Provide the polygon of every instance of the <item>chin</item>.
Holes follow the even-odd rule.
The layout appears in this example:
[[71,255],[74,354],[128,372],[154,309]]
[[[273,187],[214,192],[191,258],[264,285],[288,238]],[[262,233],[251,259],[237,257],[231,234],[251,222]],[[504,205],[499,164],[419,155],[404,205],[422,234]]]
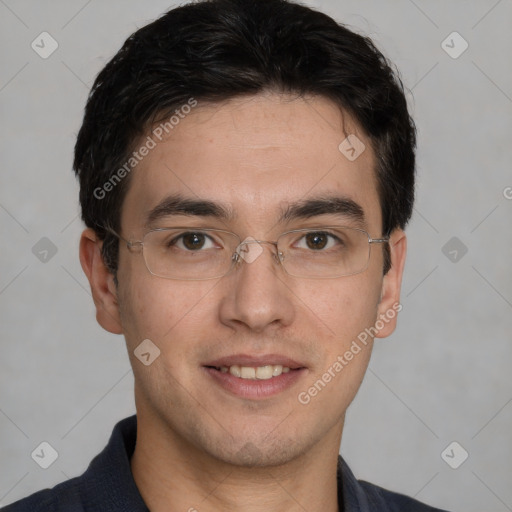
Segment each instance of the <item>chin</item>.
[[240,449],[235,452],[217,454],[217,458],[228,464],[240,467],[251,468],[278,467],[286,464],[300,455],[297,443],[279,443],[279,447],[266,445],[262,446],[249,441],[242,445]]
[[201,435],[196,438],[194,444],[201,450],[217,461],[242,468],[253,468],[276,467],[284,465],[301,456],[311,447],[304,436],[294,435],[294,429],[290,428],[286,433],[275,426],[271,429],[262,429],[258,431],[254,429],[250,432],[238,430],[230,435],[225,432],[217,432],[217,436],[207,435]]

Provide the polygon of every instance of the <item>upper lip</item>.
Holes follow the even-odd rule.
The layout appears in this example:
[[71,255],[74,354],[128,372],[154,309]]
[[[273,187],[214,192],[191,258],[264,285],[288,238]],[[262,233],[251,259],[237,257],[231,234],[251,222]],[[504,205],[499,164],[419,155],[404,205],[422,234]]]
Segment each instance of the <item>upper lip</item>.
[[225,366],[228,367],[236,365],[251,367],[257,367],[271,365],[280,365],[294,369],[302,368],[306,366],[284,355],[276,354],[267,354],[258,356],[243,354],[236,354],[224,357],[223,357],[204,364],[204,366],[217,367]]

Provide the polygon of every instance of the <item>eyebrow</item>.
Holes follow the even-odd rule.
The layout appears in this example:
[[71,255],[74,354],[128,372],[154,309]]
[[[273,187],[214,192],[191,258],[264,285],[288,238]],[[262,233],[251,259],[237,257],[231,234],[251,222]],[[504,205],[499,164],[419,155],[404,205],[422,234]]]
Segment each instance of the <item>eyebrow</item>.
[[[332,214],[340,216],[352,221],[361,226],[365,226],[365,217],[363,209],[360,205],[351,199],[343,196],[326,196],[304,199],[290,204],[282,210],[278,223],[308,219],[318,216]],[[230,206],[209,200],[188,198],[178,193],[165,198],[148,212],[145,224],[149,227],[159,220],[168,216],[180,215],[215,218],[226,222],[234,219],[236,215]]]
[[364,211],[362,207],[352,199],[341,196],[325,196],[316,198],[310,198],[290,204],[283,212],[279,222],[286,222],[297,219],[307,219],[322,215],[331,214],[338,215],[350,220],[363,227],[366,225]]
[[219,203],[204,199],[194,199],[185,197],[179,194],[175,194],[165,198],[147,214],[146,221],[146,226],[150,226],[162,218],[173,215],[181,215],[216,218],[221,220],[228,221],[235,217],[234,213],[232,209]]

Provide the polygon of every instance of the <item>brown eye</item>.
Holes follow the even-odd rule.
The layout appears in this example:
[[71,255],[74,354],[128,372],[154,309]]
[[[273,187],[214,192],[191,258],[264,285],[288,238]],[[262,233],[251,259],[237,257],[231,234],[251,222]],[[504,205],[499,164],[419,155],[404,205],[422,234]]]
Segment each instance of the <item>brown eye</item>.
[[325,248],[328,243],[329,236],[327,233],[317,232],[312,232],[305,236],[307,247],[311,249],[316,250]]
[[195,250],[203,248],[206,240],[206,235],[199,233],[186,233],[180,237],[182,241],[184,247],[189,250]]

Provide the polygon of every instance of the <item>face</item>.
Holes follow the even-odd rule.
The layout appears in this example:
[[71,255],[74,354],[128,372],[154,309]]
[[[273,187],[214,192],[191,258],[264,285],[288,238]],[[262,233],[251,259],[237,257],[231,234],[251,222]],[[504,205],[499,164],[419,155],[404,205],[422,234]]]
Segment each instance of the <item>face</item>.
[[[98,319],[107,330],[124,333],[135,376],[137,413],[158,423],[176,443],[218,460],[241,465],[275,465],[289,461],[327,440],[339,442],[345,411],[358,390],[369,360],[373,336],[361,334],[381,319],[377,337],[387,336],[394,328],[405,248],[404,233],[395,231],[390,244],[393,268],[383,277],[383,244],[372,244],[368,268],[359,274],[331,279],[307,279],[288,275],[273,256],[273,246],[268,244],[253,262],[244,261],[223,277],[199,282],[158,278],[147,270],[141,253],[131,253],[122,242],[120,248],[117,289],[104,271],[95,283],[85,255],[81,259],[90,278],[98,309]],[[283,231],[337,225],[362,227],[374,238],[381,237],[381,214],[374,172],[375,158],[368,139],[351,119],[325,98],[299,99],[274,93],[231,100],[222,104],[198,106],[135,167],[121,213],[122,237],[140,241],[149,228],[180,226],[217,228],[232,231],[241,238],[274,241]],[[150,224],[147,217],[169,197],[178,195],[185,199],[214,202],[230,214],[223,217],[160,208]],[[356,216],[345,208],[321,207],[305,216],[292,209],[297,203],[322,198],[341,200],[338,204],[357,203],[363,215]],[[348,134],[355,134],[367,148],[352,162],[338,148]],[[148,338],[161,352],[150,365],[144,365],[134,355],[135,348]],[[272,365],[271,371],[279,374],[279,364],[286,371],[269,379],[255,379],[252,370],[241,369],[242,377],[238,377],[236,366],[254,368]],[[288,208],[296,214],[281,218]],[[255,370],[262,376],[270,370]]]

